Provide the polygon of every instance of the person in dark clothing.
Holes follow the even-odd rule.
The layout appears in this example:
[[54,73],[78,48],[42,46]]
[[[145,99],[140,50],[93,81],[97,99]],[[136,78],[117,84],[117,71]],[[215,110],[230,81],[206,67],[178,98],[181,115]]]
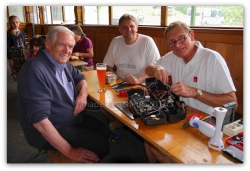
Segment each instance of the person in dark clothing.
[[64,26],[55,26],[49,30],[45,44],[45,48],[41,47],[35,57],[27,61],[20,72],[20,77],[17,84],[18,100],[20,118],[20,122],[27,141],[30,145],[39,149],[48,150],[58,150],[67,157],[73,160],[88,163],[97,162],[109,153],[109,147],[108,138],[111,133],[109,126],[100,120],[84,112],[87,102],[87,89],[88,85],[84,75],[71,65],[68,60],[71,54],[75,44],[75,37],[74,33]]
[[34,37],[30,39],[29,43],[29,47],[28,54],[26,56],[26,60],[28,60],[34,57],[39,49],[40,47],[39,41],[37,37]]
[[44,35],[42,35],[38,37],[39,46],[41,47],[45,47],[46,36]]
[[11,75],[12,76],[15,83],[18,78],[19,72],[22,66],[25,62],[26,61],[25,56],[25,34],[23,30],[19,29],[20,21],[18,17],[13,15],[9,17],[9,21],[10,29],[8,29],[7,34],[7,57],[11,71],[12,72]]

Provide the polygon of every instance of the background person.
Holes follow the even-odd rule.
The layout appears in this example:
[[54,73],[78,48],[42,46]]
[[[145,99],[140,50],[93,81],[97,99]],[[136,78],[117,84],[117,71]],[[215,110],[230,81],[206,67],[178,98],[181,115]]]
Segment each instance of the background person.
[[111,132],[109,126],[101,121],[83,112],[87,103],[87,82],[83,74],[73,67],[68,61],[75,44],[75,37],[74,33],[64,26],[55,26],[49,30],[45,44],[46,48],[40,48],[35,58],[28,60],[23,67],[20,73],[20,78],[17,85],[19,111],[20,117],[20,122],[27,141],[30,145],[39,149],[48,150],[58,150],[72,160],[89,163],[93,162],[97,162],[109,153],[109,144],[107,139]]
[[25,38],[25,34],[23,30],[19,29],[20,23],[20,21],[18,17],[13,15],[9,17],[9,22],[10,28],[7,32],[7,57],[11,71],[12,72],[11,75],[12,76],[14,81],[17,81],[19,74],[19,72],[22,66],[25,62],[26,61],[25,56],[25,43],[26,45]]
[[[124,79],[125,82],[132,84],[137,84],[144,83],[146,78],[149,76],[145,74],[145,68],[151,63],[159,59],[160,55],[157,47],[155,43],[151,37],[141,34],[137,33],[138,29],[138,25],[137,21],[135,17],[129,14],[123,14],[119,20],[119,25],[118,29],[121,35],[114,38],[111,42],[107,52],[103,61],[103,62],[107,64],[107,74],[114,72],[120,77]],[[111,130],[115,132],[111,136],[111,140],[116,141],[121,138],[123,124],[118,120],[108,113],[103,111],[109,119],[114,120],[113,124],[111,124]],[[114,68],[117,68],[116,72]]]
[[[211,114],[214,112],[214,108],[233,101],[237,103],[237,99],[235,93],[236,89],[233,82],[227,65],[223,57],[217,52],[202,46],[200,42],[195,40],[194,35],[194,31],[186,24],[180,21],[177,21],[170,24],[165,30],[164,35],[168,47],[172,48],[172,51],[168,53],[155,62],[150,64],[145,70],[145,73],[152,77],[154,77],[166,84],[168,81],[168,75],[171,75],[172,79],[172,83],[170,91],[180,96],[180,100],[184,101],[186,105],[193,107],[206,113]],[[150,150],[149,145],[145,142],[147,156],[153,161],[152,156],[157,160],[161,162],[164,162],[162,155],[158,153],[154,150]]]
[[26,56],[26,60],[28,60],[34,57],[38,51],[40,47],[39,41],[37,37],[32,37],[34,38],[31,38],[28,44],[29,46],[27,51],[28,53]]
[[40,47],[45,47],[46,36],[44,35],[42,35],[38,37],[38,40]]
[[84,61],[88,63],[87,65],[82,67],[82,71],[87,71],[92,70],[94,69],[93,64],[93,55],[94,57],[93,46],[92,41],[87,37],[86,36],[83,32],[80,26],[76,25],[74,26],[69,27],[70,30],[75,33],[75,36],[76,44],[74,47],[72,56],[77,56],[79,59]]

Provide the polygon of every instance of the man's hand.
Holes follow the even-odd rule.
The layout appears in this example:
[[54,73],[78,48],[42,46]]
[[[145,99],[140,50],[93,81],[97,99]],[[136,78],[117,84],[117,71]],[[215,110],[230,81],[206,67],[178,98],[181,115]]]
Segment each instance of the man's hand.
[[87,104],[87,97],[88,95],[87,90],[88,84],[87,86],[87,81],[85,80],[81,80],[76,86],[77,90],[79,93],[77,97],[76,98],[75,104],[74,113],[75,116],[84,110]]
[[129,83],[130,84],[140,84],[140,80],[139,82],[138,78],[134,77],[134,76],[130,74],[128,75],[124,78],[124,81]]
[[154,71],[154,77],[159,80],[165,85],[168,83],[168,74],[166,70],[161,66],[155,66]]
[[33,125],[44,137],[49,143],[66,156],[73,160],[83,162],[90,163],[97,162],[100,160],[98,156],[94,153],[93,152],[83,148],[72,148],[72,147],[58,132],[49,120],[46,118],[41,121],[34,124]]
[[87,149],[83,148],[72,148],[67,156],[68,157],[73,160],[86,163],[95,163],[99,162],[100,158],[93,152]]
[[87,100],[86,96],[85,96],[81,94],[79,94],[76,99],[75,103],[74,114],[75,116],[84,110],[87,104]]
[[197,93],[196,94],[196,89],[192,87],[186,85],[181,82],[178,82],[174,84],[170,87],[170,91],[177,95],[184,97],[196,97]]

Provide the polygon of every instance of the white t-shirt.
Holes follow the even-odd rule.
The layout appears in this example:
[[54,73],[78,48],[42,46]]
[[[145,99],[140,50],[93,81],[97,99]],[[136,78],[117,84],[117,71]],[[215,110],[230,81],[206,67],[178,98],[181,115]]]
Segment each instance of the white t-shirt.
[[[215,94],[227,93],[232,91],[236,91],[236,89],[233,82],[227,65],[223,57],[217,52],[210,49],[205,48],[201,45],[199,41],[195,41],[195,45],[198,47],[197,51],[192,59],[186,65],[183,60],[183,59],[177,56],[172,52],[168,53],[159,59],[155,64],[163,66],[166,70],[172,77],[172,83],[182,82],[187,85],[196,88]],[[205,104],[194,98],[187,98],[181,97],[180,99],[184,101],[188,105],[211,115],[214,110],[214,108]]]
[[145,72],[145,68],[151,63],[156,61],[161,58],[160,57],[159,51],[152,38],[148,36],[140,34],[138,34],[138,38],[134,44],[130,45],[126,45],[122,36],[115,37],[111,42],[103,62],[112,67],[117,66],[117,73],[116,73],[118,76],[123,78],[129,74],[131,74],[136,77],[137,77],[144,74]]

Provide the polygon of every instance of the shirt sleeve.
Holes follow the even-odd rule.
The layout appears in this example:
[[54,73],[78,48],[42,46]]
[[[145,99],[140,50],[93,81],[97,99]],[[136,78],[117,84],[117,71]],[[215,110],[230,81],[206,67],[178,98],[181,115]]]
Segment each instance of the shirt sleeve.
[[213,76],[212,79],[212,85],[215,92],[215,93],[220,94],[221,92],[226,93],[233,91],[236,91],[236,89],[233,82],[230,72],[225,60],[224,59],[219,53],[215,53],[215,54],[217,57],[213,63],[212,63],[214,66],[212,70],[211,71]]
[[115,44],[116,44],[115,42],[116,38],[114,38],[111,42],[109,46],[108,50],[104,58],[103,63],[107,64],[108,66],[113,67],[114,65],[114,54]]
[[151,37],[147,36],[144,38],[146,38],[144,56],[145,54],[146,63],[149,64],[154,62],[160,59],[160,54],[158,49],[154,41]]
[[86,49],[93,48],[93,44],[91,40],[89,38],[85,37],[86,41],[85,46]]
[[26,119],[31,123],[36,123],[50,116],[51,101],[53,100],[53,96],[49,87],[45,80],[47,79],[35,68],[30,67],[26,72],[25,70],[25,77],[23,76],[18,83],[19,87],[18,94],[19,92],[22,98],[25,102],[27,111],[26,115]]

